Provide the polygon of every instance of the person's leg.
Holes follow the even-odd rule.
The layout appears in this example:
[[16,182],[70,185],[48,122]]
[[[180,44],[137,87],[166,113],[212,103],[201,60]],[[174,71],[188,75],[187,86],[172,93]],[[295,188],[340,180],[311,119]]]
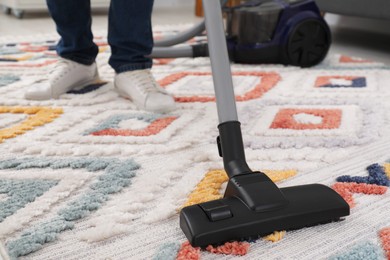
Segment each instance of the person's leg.
[[47,4],[50,12],[56,24],[58,33],[60,34],[61,38],[57,46],[57,54],[61,57],[54,67],[52,72],[48,75],[48,80],[35,84],[28,89],[25,94],[25,98],[36,100],[45,100],[53,98],[57,98],[61,95],[75,88],[80,88],[97,81],[99,77],[95,60],[98,53],[98,48],[93,41],[93,35],[91,31],[91,13],[90,0],[47,0]]
[[152,61],[148,56],[151,52],[153,47],[153,38],[151,24],[151,17],[153,6],[153,0],[111,0],[109,16],[109,26],[108,41],[111,47],[112,53],[109,63],[116,73],[114,84],[119,93],[123,96],[132,100],[138,108],[145,110],[162,113],[173,110],[175,107],[174,99],[163,89],[158,84],[151,73]]
[[93,35],[91,29],[92,22],[90,0],[47,0],[47,6],[52,17],[56,24],[57,31],[61,37],[61,38],[57,46],[57,52],[59,56],[85,65],[90,65],[94,62],[98,52],[98,48],[93,41]]
[[108,41],[111,47],[112,53],[109,63],[117,73],[128,71],[152,68],[152,60],[146,56],[151,53],[153,46],[153,38],[151,24],[151,17],[154,0],[111,0],[111,3],[109,13],[109,24]]

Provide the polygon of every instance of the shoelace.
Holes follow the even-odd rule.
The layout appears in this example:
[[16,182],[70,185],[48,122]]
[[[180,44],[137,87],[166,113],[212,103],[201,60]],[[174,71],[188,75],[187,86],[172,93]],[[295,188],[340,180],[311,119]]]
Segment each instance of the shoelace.
[[59,61],[54,65],[53,69],[54,73],[51,77],[52,84],[53,83],[57,81],[66,74],[70,71],[71,63],[68,61],[64,59],[59,59]]
[[138,81],[140,88],[139,88],[144,94],[153,93],[165,93],[158,85],[158,84],[153,76],[150,71],[144,72],[146,71],[141,71],[134,74],[135,79]]

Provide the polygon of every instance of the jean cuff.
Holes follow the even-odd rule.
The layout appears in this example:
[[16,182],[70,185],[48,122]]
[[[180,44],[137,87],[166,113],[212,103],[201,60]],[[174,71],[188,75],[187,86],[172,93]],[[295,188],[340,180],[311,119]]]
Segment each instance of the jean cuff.
[[87,58],[71,55],[61,55],[59,56],[65,59],[73,61],[87,66],[92,65],[95,61],[95,59]]
[[119,74],[124,72],[131,71],[147,69],[151,69],[153,64],[153,62],[147,62],[143,63],[139,63],[127,64],[121,66],[117,68],[115,68],[115,72]]

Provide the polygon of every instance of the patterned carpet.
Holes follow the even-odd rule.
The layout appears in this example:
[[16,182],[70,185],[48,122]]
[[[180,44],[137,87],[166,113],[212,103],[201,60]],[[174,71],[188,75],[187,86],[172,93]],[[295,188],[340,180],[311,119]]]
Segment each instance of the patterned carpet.
[[[330,186],[344,197],[352,207],[351,214],[345,221],[287,232],[281,230],[255,241],[228,243],[220,247],[192,248],[187,242],[178,225],[178,212],[183,206],[220,198],[227,180],[215,142],[217,134],[217,116],[208,59],[155,59],[154,74],[162,86],[175,96],[179,108],[170,114],[153,114],[137,110],[131,102],[118,96],[111,83],[114,73],[107,64],[110,51],[102,32],[95,37],[100,49],[98,64],[103,81],[62,95],[59,100],[41,101],[28,101],[23,98],[23,93],[32,83],[45,80],[56,59],[54,47],[58,39],[56,35],[40,35],[16,38],[0,38],[0,253],[4,259],[232,259],[311,259],[390,259],[390,196],[388,190],[390,183],[390,149],[389,126],[390,68],[380,63],[342,55],[331,55],[319,66],[309,69],[301,69],[293,67],[233,65],[235,89],[249,165],[255,170],[263,171],[282,187],[310,183],[320,183]],[[162,27],[155,29],[156,37],[173,33],[179,27]]]

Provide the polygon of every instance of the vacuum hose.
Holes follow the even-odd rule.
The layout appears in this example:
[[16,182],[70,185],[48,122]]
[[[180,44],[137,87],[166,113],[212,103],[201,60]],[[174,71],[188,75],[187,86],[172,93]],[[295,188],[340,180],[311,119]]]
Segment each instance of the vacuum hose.
[[187,41],[191,39],[196,36],[200,35],[205,29],[205,22],[204,20],[192,27],[188,30],[181,32],[174,36],[168,37],[164,39],[155,41],[154,44],[155,47],[167,47],[176,45]]
[[152,55],[151,53],[150,57],[155,58],[175,58],[188,57],[192,57],[193,55],[192,47],[190,46],[184,46],[182,47],[157,47],[153,48]]
[[[196,36],[200,35],[205,29],[205,19],[189,29],[178,34],[174,36],[168,37],[164,39],[155,41],[153,50],[150,56],[152,58],[174,58],[189,57],[193,58],[198,57],[207,57],[209,56],[207,44],[200,44],[191,46],[177,47],[170,47],[178,44],[183,43],[191,39]],[[228,0],[221,0],[221,7],[225,6]]]
[[200,57],[209,57],[208,44],[198,44],[196,45],[192,45],[177,47],[157,47],[153,48],[152,55],[151,53],[150,57],[155,58],[180,58],[189,57],[193,58]]

